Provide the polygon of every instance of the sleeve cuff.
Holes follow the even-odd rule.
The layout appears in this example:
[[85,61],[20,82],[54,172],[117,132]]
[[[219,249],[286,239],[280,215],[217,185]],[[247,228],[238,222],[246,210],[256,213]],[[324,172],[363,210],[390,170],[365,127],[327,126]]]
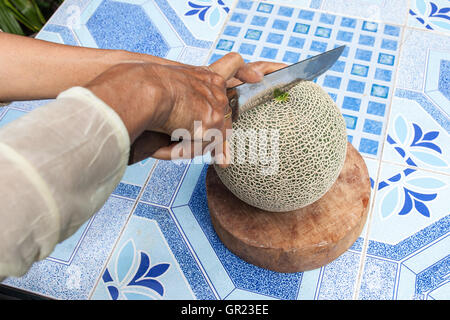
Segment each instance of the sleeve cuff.
[[88,89],[83,87],[73,87],[63,92],[58,95],[57,99],[62,98],[68,98],[77,99],[83,102],[83,104],[88,105],[102,112],[106,120],[111,126],[115,131],[121,153],[127,156],[122,159],[125,164],[128,164],[128,153],[130,148],[130,140],[128,132],[126,127],[119,115],[107,104]]

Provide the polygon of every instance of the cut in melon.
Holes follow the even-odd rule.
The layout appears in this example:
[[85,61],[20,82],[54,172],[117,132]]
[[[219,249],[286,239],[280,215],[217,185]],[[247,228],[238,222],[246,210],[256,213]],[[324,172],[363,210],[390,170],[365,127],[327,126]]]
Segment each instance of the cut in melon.
[[215,165],[215,169],[221,181],[236,196],[248,204],[267,211],[284,212],[299,209],[312,203],[324,195],[331,187],[339,175],[344,163],[346,154],[347,138],[345,122],[339,108],[325,91],[315,83],[303,80],[292,88],[285,94],[259,105],[240,115],[239,119],[233,123],[233,133],[229,143],[232,156],[232,163],[226,169]]

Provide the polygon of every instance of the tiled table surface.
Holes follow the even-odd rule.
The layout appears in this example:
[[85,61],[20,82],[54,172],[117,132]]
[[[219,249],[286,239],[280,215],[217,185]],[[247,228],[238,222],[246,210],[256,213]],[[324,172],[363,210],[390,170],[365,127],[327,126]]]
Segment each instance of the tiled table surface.
[[[73,236],[58,246],[50,257],[34,265],[24,277],[5,279],[4,284],[61,299],[450,299],[450,137],[450,0],[286,0],[280,1],[188,0],[67,0],[40,33],[39,38],[60,43],[93,47],[123,49],[156,55],[195,65],[207,64],[230,51],[240,52],[247,61],[270,60],[292,63],[342,44],[348,45],[346,51],[332,69],[317,79],[341,108],[347,124],[349,139],[362,154],[369,170],[372,186],[371,208],[368,221],[360,237],[351,248],[335,261],[321,268],[303,273],[285,274],[272,272],[247,264],[228,251],[220,242],[211,225],[207,205],[204,182],[207,163],[157,161],[150,159],[129,167],[121,183],[102,209]],[[6,124],[47,101],[15,102],[0,110],[0,124]]]

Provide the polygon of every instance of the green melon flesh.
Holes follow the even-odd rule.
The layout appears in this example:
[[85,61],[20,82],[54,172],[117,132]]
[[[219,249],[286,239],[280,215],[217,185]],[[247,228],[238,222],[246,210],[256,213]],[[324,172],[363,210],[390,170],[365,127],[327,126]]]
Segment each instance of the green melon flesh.
[[[312,203],[324,195],[337,179],[345,161],[347,142],[347,138],[345,122],[336,104],[322,88],[313,82],[302,81],[288,91],[288,99],[275,99],[257,106],[241,115],[237,121],[233,123],[233,134],[230,141],[233,163],[225,169],[215,165],[215,169],[220,179],[229,190],[241,200],[260,209],[277,212],[284,212],[299,209]],[[242,159],[252,159],[251,155],[261,155],[261,149],[258,142],[257,147],[250,147],[248,132],[262,132],[277,128],[279,133],[278,146],[278,158],[254,161],[242,161]],[[272,153],[271,135],[267,134],[268,148],[264,149],[270,157]],[[270,175],[270,167],[276,168]],[[273,166],[278,160],[278,166]]]

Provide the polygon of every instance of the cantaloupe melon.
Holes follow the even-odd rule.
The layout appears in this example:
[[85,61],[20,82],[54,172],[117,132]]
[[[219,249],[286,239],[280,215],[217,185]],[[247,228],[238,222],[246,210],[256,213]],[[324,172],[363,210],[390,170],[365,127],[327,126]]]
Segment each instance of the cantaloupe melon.
[[[283,95],[255,107],[241,114],[237,121],[233,123],[233,133],[229,142],[232,155],[232,163],[224,169],[215,164],[215,169],[221,181],[238,198],[251,205],[264,210],[276,212],[284,212],[299,209],[312,203],[324,195],[331,187],[339,175],[345,161],[347,141],[345,121],[338,107],[326,92],[318,85],[313,82],[301,81]],[[269,133],[278,133],[278,141]],[[256,146],[251,144],[252,139],[258,139]],[[261,139],[265,133],[267,139]]]

